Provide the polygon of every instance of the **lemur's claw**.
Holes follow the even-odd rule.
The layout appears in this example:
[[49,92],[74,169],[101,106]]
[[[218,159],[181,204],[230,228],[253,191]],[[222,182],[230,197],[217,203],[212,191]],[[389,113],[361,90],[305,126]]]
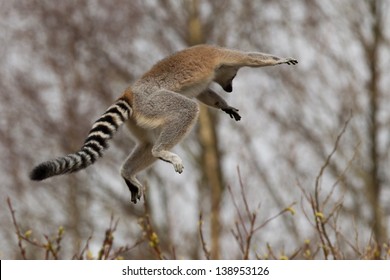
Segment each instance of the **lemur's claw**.
[[298,61],[296,59],[292,58],[288,58],[285,63],[288,65],[294,65],[298,64]]

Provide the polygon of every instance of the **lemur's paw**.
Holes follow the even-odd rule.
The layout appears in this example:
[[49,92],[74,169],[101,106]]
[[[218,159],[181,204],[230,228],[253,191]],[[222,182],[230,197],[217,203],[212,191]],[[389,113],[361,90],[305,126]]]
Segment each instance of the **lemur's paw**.
[[238,121],[242,118],[241,117],[238,113],[239,110],[233,107],[229,107],[231,106],[228,107],[223,109],[222,110],[228,114],[229,114],[230,117],[236,119],[234,120]]
[[140,200],[143,193],[143,192],[142,188],[139,187],[135,184],[125,178],[124,179],[128,187],[131,194],[131,202],[135,204],[136,204],[138,200]]
[[138,190],[132,190],[131,193],[131,202],[135,204],[136,204],[138,200],[140,200],[143,193],[141,189],[136,189]]
[[284,63],[286,63],[288,65],[294,65],[298,64],[298,61],[296,59],[292,58],[287,58]]
[[182,173],[184,168],[183,163],[180,157],[177,155],[171,152],[165,150],[161,151],[153,151],[152,149],[152,152],[153,156],[157,157],[162,160],[164,161],[172,164],[176,172],[181,173]]
[[176,155],[173,154],[171,157],[170,161],[174,168],[177,173],[181,174],[183,172],[184,166],[182,161],[180,157]]
[[176,172],[180,174],[182,173],[184,169],[184,165],[181,163],[173,163],[174,168]]

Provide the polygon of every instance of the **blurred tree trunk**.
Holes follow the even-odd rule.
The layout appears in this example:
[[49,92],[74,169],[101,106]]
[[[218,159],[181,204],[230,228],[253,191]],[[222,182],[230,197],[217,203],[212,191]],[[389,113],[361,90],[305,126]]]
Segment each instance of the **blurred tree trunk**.
[[211,231],[211,259],[219,259],[220,255],[220,235],[221,231],[220,218],[220,205],[223,185],[222,180],[222,175],[220,161],[220,155],[218,147],[218,137],[215,126],[215,115],[211,113],[205,105],[201,105],[201,112],[199,118],[199,139],[203,147],[202,154],[202,171],[206,179],[207,183],[206,185],[210,187],[211,195],[211,219],[210,223]]
[[[198,139],[202,147],[202,152],[200,160],[201,164],[200,165],[204,179],[205,185],[210,187],[211,195],[211,219],[210,223],[211,231],[211,259],[219,259],[220,255],[220,233],[221,229],[220,222],[220,206],[222,185],[222,174],[221,170],[218,135],[217,135],[215,123],[216,123],[216,117],[207,106],[200,104]],[[193,45],[205,43],[204,33],[199,14],[199,0],[187,0],[188,20],[188,33],[187,42],[190,46]]]
[[[383,36],[382,32],[384,27],[382,21],[381,1],[375,1],[369,1],[369,8],[371,13],[372,21],[371,29],[372,35],[372,39],[363,39],[362,43],[364,45],[367,63],[369,70],[369,79],[367,83],[367,88],[369,92],[369,133],[370,145],[369,157],[371,162],[371,166],[368,173],[369,177],[367,184],[367,188],[368,196],[372,211],[374,221],[373,230],[376,242],[377,242],[380,248],[386,240],[387,232],[383,219],[383,213],[380,200],[381,186],[381,181],[379,169],[380,162],[379,153],[378,138],[380,130],[379,118],[378,117],[380,111],[379,107],[381,99],[379,87],[380,78],[379,67],[379,50]],[[360,35],[364,38],[362,32]]]

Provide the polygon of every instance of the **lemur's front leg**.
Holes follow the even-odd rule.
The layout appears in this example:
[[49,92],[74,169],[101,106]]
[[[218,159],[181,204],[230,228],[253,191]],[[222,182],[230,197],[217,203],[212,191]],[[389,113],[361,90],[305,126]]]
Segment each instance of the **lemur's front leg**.
[[244,63],[242,63],[242,66],[259,67],[267,66],[271,66],[283,64],[291,65],[295,65],[299,62],[296,59],[292,58],[284,58],[276,56],[271,54],[267,54],[256,52],[249,52],[251,53],[247,53],[247,61]]
[[210,89],[208,89],[202,93],[196,98],[203,103],[212,107],[220,109],[228,114],[232,119],[233,117],[236,121],[240,121],[241,117],[238,113],[239,110],[233,107],[229,106],[225,100],[220,96],[216,93]]

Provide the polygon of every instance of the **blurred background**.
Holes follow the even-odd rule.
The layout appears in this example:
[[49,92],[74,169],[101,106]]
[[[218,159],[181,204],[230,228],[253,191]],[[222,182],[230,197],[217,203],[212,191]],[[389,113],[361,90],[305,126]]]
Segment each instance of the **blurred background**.
[[[289,258],[342,258],[346,259],[389,258],[390,192],[389,154],[390,126],[390,1],[312,0],[273,1],[269,0],[145,0],[90,0],[80,1],[20,0],[14,1],[0,0],[0,177],[0,258],[5,259],[41,259],[47,257],[43,244],[63,228],[62,245],[57,257],[67,259],[85,254],[96,259],[109,231],[110,221],[117,223],[111,251],[123,250],[106,257],[147,259],[164,258],[194,259]],[[298,59],[299,65],[240,70],[233,83],[233,93],[226,93],[216,85],[215,89],[234,107],[240,109],[241,121],[236,122],[223,112],[202,107],[198,124],[184,142],[174,149],[184,159],[185,171],[179,176],[168,163],[160,162],[138,176],[147,187],[146,201],[134,205],[130,203],[130,194],[120,175],[120,166],[134,145],[125,128],[121,129],[103,158],[94,165],[76,174],[55,177],[43,182],[30,182],[28,175],[33,166],[45,160],[73,152],[80,148],[92,124],[122,92],[157,61],[178,50],[201,42],[250,51],[259,51]],[[7,198],[11,201],[17,225],[13,222]]]

